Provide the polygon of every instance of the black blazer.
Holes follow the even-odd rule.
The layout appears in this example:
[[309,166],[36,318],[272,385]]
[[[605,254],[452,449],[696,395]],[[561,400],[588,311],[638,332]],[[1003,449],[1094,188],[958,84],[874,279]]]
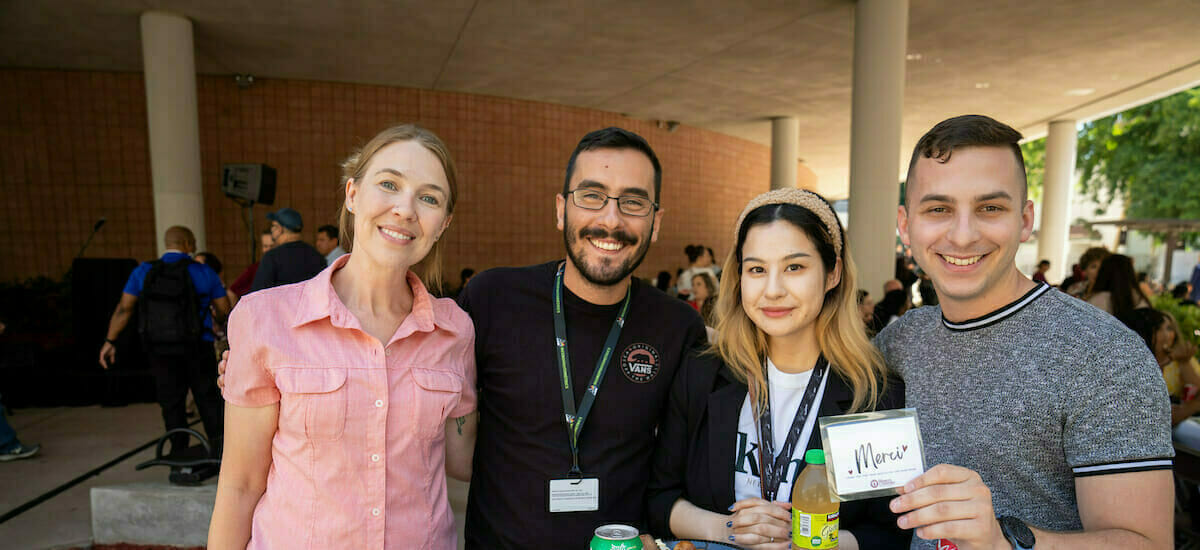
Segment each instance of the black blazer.
[[[647,511],[651,532],[659,536],[670,533],[669,514],[676,500],[683,498],[703,509],[724,514],[734,502],[734,467],[737,432],[742,405],[748,393],[747,386],[737,380],[718,358],[705,355],[690,358],[677,372],[659,434],[647,496]],[[896,523],[897,516],[888,509],[889,497],[840,503],[840,528],[853,533],[863,549],[908,549],[912,532],[899,529]],[[818,412],[819,416],[841,415],[850,407],[853,397],[851,389],[838,375],[829,376]],[[886,409],[903,406],[904,390],[902,382],[891,378],[877,408]],[[822,449],[819,430],[814,428],[806,449]]]

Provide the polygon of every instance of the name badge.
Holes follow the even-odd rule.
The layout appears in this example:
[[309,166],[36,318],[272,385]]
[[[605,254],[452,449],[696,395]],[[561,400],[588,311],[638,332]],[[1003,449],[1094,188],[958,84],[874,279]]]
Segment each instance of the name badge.
[[823,446],[825,451],[828,481],[836,499],[846,501],[898,494],[897,488],[925,472],[924,452],[916,410],[912,408],[819,418]]
[[549,509],[550,513],[567,512],[576,512],[597,511],[599,507],[599,478],[569,478],[567,479],[557,479],[549,481]]

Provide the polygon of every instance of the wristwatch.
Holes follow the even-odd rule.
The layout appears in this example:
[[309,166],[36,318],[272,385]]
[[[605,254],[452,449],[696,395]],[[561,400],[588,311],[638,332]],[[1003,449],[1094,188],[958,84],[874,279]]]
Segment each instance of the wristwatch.
[[1013,550],[1033,550],[1036,542],[1034,534],[1026,524],[1020,519],[1010,516],[999,516],[997,519],[1005,537],[1013,546]]

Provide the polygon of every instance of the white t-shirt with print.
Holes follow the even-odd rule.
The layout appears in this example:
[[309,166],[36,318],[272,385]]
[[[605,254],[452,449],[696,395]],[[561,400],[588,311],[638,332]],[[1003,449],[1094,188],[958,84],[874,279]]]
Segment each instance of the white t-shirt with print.
[[[799,373],[786,373],[778,369],[768,357],[768,379],[775,452],[781,452],[812,375],[813,369]],[[762,498],[758,447],[759,435],[749,394],[742,404],[737,436],[734,482],[735,501],[749,498]],[[815,425],[818,410],[831,371],[827,369],[794,450],[792,458],[775,498],[776,501],[790,501],[792,485],[802,469],[805,451]],[[763,460],[772,461],[771,457],[763,456]]]

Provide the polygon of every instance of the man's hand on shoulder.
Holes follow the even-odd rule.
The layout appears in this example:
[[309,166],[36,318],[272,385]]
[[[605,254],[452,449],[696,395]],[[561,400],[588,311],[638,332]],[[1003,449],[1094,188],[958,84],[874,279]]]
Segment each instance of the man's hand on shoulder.
[[1011,550],[1011,546],[1002,533],[994,511],[991,492],[976,471],[957,466],[938,464],[901,488],[901,495],[890,502],[891,511],[901,515],[898,521],[900,528],[915,529],[915,535],[927,540],[949,539],[961,550]]

